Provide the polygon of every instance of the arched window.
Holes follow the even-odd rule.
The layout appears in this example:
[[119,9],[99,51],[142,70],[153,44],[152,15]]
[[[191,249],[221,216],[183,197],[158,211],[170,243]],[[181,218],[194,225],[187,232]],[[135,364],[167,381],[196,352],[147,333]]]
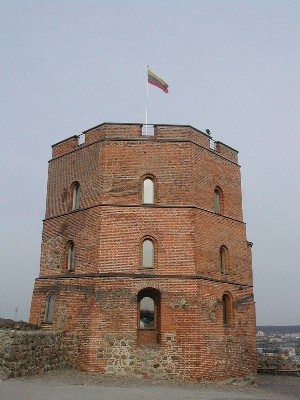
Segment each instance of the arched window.
[[223,314],[223,324],[228,326],[233,324],[233,303],[231,295],[229,293],[225,293],[222,298]]
[[50,324],[53,322],[54,308],[55,304],[56,296],[55,294],[50,294],[47,299],[45,310],[44,322]]
[[75,269],[75,247],[74,242],[70,241],[69,241],[67,245],[67,267],[68,271],[74,271]]
[[145,268],[154,268],[154,242],[150,239],[144,239],[142,245],[142,267]]
[[145,178],[143,181],[143,195],[142,200],[143,204],[154,204],[154,182],[153,180],[149,178]]
[[147,288],[140,291],[138,295],[138,340],[140,344],[152,344],[159,343],[160,339],[160,292],[156,289],[151,288]]
[[214,192],[214,212],[218,214],[221,214],[223,210],[223,194],[220,188],[218,187],[217,187]]
[[155,305],[154,300],[150,297],[144,296],[140,301],[140,309],[139,328],[142,329],[154,329],[155,327],[154,313]]
[[219,251],[220,267],[220,272],[221,274],[225,274],[229,271],[227,271],[228,267],[228,248],[227,250],[226,246],[221,246]]
[[72,211],[77,210],[80,208],[80,185],[78,182],[74,182],[71,187],[72,197],[72,205],[71,209]]

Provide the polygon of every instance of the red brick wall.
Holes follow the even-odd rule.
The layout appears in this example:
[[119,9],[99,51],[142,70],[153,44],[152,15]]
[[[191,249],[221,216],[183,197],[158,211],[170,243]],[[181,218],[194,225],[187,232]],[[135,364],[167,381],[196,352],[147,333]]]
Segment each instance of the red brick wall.
[[[49,293],[57,293],[53,324],[43,329],[60,329],[77,333],[81,339],[81,351],[78,364],[79,368],[117,374],[132,373],[163,377],[170,376],[182,379],[223,379],[233,376],[243,376],[255,372],[255,315],[252,285],[251,251],[246,238],[246,229],[242,219],[240,171],[235,150],[221,144],[219,152],[210,149],[208,136],[190,127],[155,126],[155,136],[142,137],[140,125],[104,124],[85,132],[86,142],[64,155],[54,148],[54,156],[49,165],[47,204],[43,233],[40,276],[35,285],[31,311],[31,323],[43,323],[46,299]],[[139,346],[137,339],[137,293],[145,287],[157,288],[161,294],[161,344],[143,347]],[[143,237],[153,237],[155,245],[155,269],[141,268],[141,246]],[[155,205],[142,205],[142,181],[144,176],[152,176],[155,181]],[[234,324],[230,327],[223,327],[222,296],[228,291],[233,298]],[[81,193],[80,211],[70,211],[70,187],[75,181],[80,183]],[[75,245],[75,272],[67,272],[66,245],[71,239]],[[214,191],[217,186],[222,190],[223,200],[222,216],[214,213]],[[220,273],[220,246],[226,246],[228,253],[226,273]]]
[[[139,361],[137,339],[137,304],[136,295],[143,287],[156,287],[161,293],[161,343],[156,351],[162,353],[167,360],[164,370],[171,369],[174,375],[186,379],[224,379],[235,376],[243,376],[255,373],[256,364],[254,307],[252,289],[241,289],[237,286],[201,280],[149,278],[122,278],[118,277],[104,278],[94,278],[62,279],[58,282],[54,279],[37,279],[34,293],[35,305],[31,315],[32,322],[42,321],[45,301],[49,292],[57,293],[57,302],[60,306],[55,309],[53,330],[75,331],[81,340],[80,369],[106,372],[115,359],[110,350],[116,348],[119,342],[126,339],[132,342],[127,350],[126,359],[133,361],[129,372],[138,373]],[[234,322],[232,327],[224,327],[222,313],[222,296],[225,290],[232,294],[234,302]],[[168,336],[173,336],[173,348],[169,349]],[[104,353],[102,358],[98,358],[99,348]],[[114,373],[120,373],[120,368],[115,367]],[[151,363],[147,369],[151,370]]]

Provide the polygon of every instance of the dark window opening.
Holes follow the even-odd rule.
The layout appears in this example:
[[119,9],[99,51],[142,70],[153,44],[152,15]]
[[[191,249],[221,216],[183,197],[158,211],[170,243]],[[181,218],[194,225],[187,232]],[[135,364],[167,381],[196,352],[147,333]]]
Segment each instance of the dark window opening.
[[73,184],[71,188],[72,188],[72,211],[77,210],[80,208],[80,186],[78,182],[77,182]]
[[75,246],[73,242],[69,242],[68,245],[67,263],[67,269],[70,271],[74,271],[75,269]]
[[154,312],[155,304],[153,299],[149,297],[143,297],[140,302],[140,321],[139,328],[142,329],[154,329],[155,327]]
[[222,192],[220,188],[216,188],[214,192],[214,212],[218,214],[221,214],[223,211],[223,196]]
[[231,326],[233,323],[233,306],[232,297],[228,294],[225,293],[222,298],[223,312],[223,324],[226,326]]
[[219,253],[220,263],[220,270],[221,274],[225,274],[229,271],[227,271],[228,257],[228,251],[226,247],[225,246],[221,246]]
[[147,288],[139,292],[138,297],[138,344],[156,344],[160,342],[160,292],[156,289],[151,288]]
[[44,322],[49,324],[53,322],[54,308],[55,304],[56,296],[57,295],[53,294],[49,296],[46,303],[45,312]]

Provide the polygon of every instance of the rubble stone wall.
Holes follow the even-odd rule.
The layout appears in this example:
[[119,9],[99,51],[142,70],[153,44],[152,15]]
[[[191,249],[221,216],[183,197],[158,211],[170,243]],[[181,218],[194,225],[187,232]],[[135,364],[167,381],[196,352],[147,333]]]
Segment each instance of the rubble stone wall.
[[76,340],[72,334],[67,334],[60,332],[47,332],[39,330],[25,323],[14,323],[9,320],[0,320],[0,378],[5,379],[36,374],[43,373],[51,370],[65,368],[70,368],[74,367],[78,348]]
[[27,331],[30,330],[35,330],[39,329],[38,326],[39,325],[32,324],[22,321],[14,321],[10,319],[8,319],[0,318],[0,330],[10,329],[15,330]]
[[258,369],[262,369],[264,370],[269,369],[273,369],[277,371],[280,370],[287,370],[285,371],[294,370],[299,370],[300,372],[300,362],[291,359],[288,355],[284,354],[265,354],[257,353]]

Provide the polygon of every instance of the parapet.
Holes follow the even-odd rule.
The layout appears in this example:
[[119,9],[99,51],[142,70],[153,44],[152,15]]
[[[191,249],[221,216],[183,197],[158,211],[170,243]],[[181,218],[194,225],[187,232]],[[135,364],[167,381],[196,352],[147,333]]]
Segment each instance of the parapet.
[[73,136],[68,138],[53,145],[52,146],[52,158],[56,158],[65,154],[69,153],[77,148],[79,144],[79,136]]
[[189,126],[179,125],[155,125],[155,131],[157,139],[172,139],[186,141],[184,140],[189,140],[196,143],[201,146],[210,149],[210,143],[211,139],[209,135],[188,125]]
[[92,143],[101,139],[108,138],[106,139],[115,138],[132,139],[136,138],[137,139],[142,136],[142,128],[143,124],[129,124],[123,123],[125,124],[109,123],[104,123],[88,130],[84,131],[83,134],[85,134],[85,144]]
[[238,151],[223,143],[218,141],[216,141],[215,144],[215,151],[222,156],[236,163],[238,163]]
[[[120,123],[104,123],[87,130],[78,136],[74,136],[57,143],[52,146],[52,158],[56,158],[69,153],[81,147],[103,140],[126,140],[179,141],[190,141],[235,163],[238,163],[238,152],[232,148],[220,142],[213,142],[211,136],[189,125],[151,125]],[[84,143],[80,144],[78,139],[83,135],[84,137]]]

